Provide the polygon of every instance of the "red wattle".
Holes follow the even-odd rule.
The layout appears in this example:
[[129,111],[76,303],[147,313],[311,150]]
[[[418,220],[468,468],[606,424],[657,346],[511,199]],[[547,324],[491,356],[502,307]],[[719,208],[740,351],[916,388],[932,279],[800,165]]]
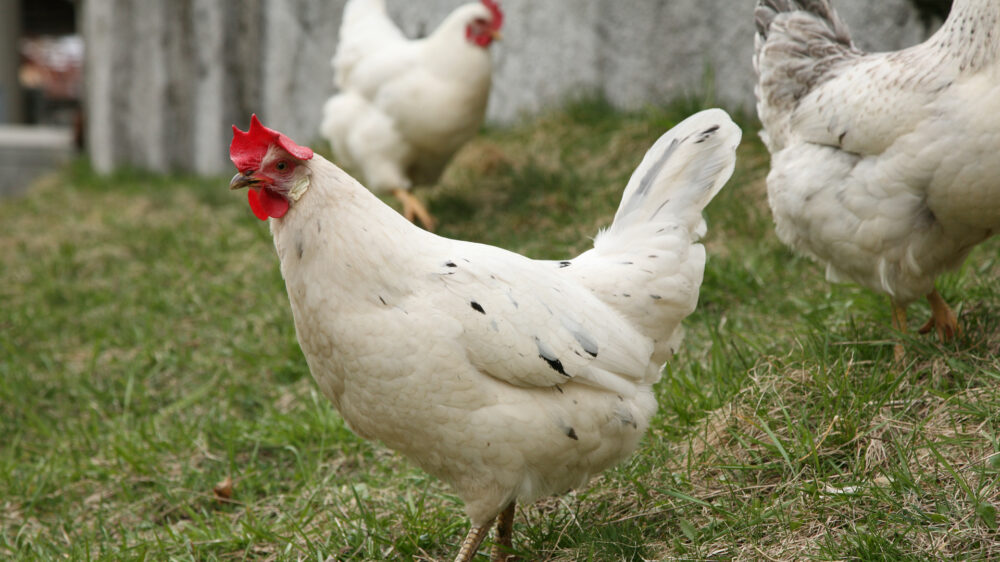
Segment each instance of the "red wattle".
[[248,200],[251,208],[256,217],[261,220],[267,220],[268,217],[279,218],[283,217],[287,212],[289,208],[289,203],[285,198],[272,192],[266,188],[261,190],[251,189],[248,190]]
[[260,202],[258,190],[252,188],[248,190],[248,202],[255,216],[262,221],[267,219],[267,215],[264,211]]
[[261,190],[259,199],[263,209],[268,216],[275,218],[281,218],[286,214],[289,208],[289,201],[284,197],[275,193],[265,188]]

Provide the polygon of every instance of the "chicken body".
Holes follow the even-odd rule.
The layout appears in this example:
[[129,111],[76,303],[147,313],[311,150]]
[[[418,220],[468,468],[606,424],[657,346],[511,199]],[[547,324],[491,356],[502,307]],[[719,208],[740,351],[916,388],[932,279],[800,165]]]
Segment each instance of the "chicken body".
[[899,52],[867,54],[855,49],[846,28],[826,0],[760,0],[756,12],[757,32],[754,62],[758,75],[758,112],[765,129],[764,138],[773,158],[767,189],[779,238],[789,246],[825,264],[830,281],[852,281],[891,297],[896,325],[905,330],[905,306],[927,294],[935,313],[931,323],[946,338],[957,330],[956,319],[934,288],[936,277],[960,265],[974,246],[1000,230],[1000,12],[1000,3],[993,0],[956,0],[943,27],[925,43]]
[[[440,237],[411,225],[337,167],[318,156],[299,161],[273,145],[261,165],[243,165],[232,186],[261,185],[279,195],[295,193],[286,214],[270,222],[294,317],[297,337],[315,380],[358,436],[381,441],[455,488],[474,527],[482,536],[503,508],[581,486],[597,473],[626,458],[635,449],[657,407],[652,386],[660,377],[660,368],[680,339],[680,321],[695,309],[705,263],[702,210],[732,174],[740,131],[722,110],[711,110],[695,115],[665,134],[650,150],[630,181],[612,227],[598,235],[593,249],[570,261],[538,261],[495,247]],[[277,180],[268,175],[278,161],[295,161],[295,171]]]
[[487,47],[498,33],[500,17],[483,4],[466,4],[453,11],[429,37],[418,40],[409,41],[386,15],[384,0],[352,0],[346,5],[338,49],[333,59],[335,82],[340,91],[325,103],[320,132],[330,142],[337,162],[361,175],[367,187],[375,192],[392,192],[403,201],[408,218],[419,217],[426,227],[433,228],[433,220],[408,192],[414,186],[435,184],[454,154],[477,133],[483,122],[491,85],[492,61]]

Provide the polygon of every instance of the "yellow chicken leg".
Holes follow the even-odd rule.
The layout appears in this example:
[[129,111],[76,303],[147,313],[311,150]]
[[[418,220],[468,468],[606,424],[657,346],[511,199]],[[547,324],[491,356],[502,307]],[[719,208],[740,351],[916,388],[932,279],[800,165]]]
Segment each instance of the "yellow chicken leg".
[[515,513],[515,502],[512,501],[495,519],[481,526],[473,526],[464,540],[454,562],[470,562],[475,556],[479,548],[495,521],[497,526],[497,537],[491,552],[491,562],[506,562],[514,557],[511,553],[512,547],[513,521]]
[[462,543],[454,562],[470,562],[475,556],[481,543],[485,538],[493,524],[493,519],[486,524],[479,526],[473,526]]
[[391,192],[403,204],[403,216],[415,224],[417,218],[427,231],[433,232],[436,227],[436,221],[421,202],[407,190],[397,189]]
[[496,540],[492,549],[491,558],[491,562],[506,562],[514,557],[511,552],[512,548],[513,523],[515,512],[515,502],[512,501],[497,517]]
[[951,340],[961,333],[960,329],[958,325],[957,317],[936,289],[926,295],[926,297],[932,309],[932,316],[925,325],[919,329],[919,333],[925,334],[935,329],[941,341],[946,342]]
[[[905,333],[907,329],[906,309],[894,302],[892,304],[892,327],[901,334]],[[897,363],[902,361],[904,358],[904,349],[902,343],[897,343],[894,347],[894,358]]]

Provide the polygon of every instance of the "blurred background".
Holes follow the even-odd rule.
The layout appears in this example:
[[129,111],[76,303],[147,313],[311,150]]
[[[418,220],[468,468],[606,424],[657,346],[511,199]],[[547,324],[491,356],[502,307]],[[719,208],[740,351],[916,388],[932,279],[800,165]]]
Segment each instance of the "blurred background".
[[[84,147],[96,170],[104,173],[124,165],[157,171],[185,171],[207,174],[228,171],[227,149],[231,123],[245,126],[254,111],[268,124],[303,142],[315,141],[321,105],[333,91],[329,61],[335,48],[344,0],[176,0],[169,2],[126,0],[0,0],[0,160],[3,191],[17,189],[38,171]],[[613,0],[554,0],[547,2],[505,0],[505,39],[494,52],[497,62],[488,116],[491,123],[509,123],[582,95],[605,97],[615,108],[630,109],[687,95],[710,96],[729,109],[753,108],[752,0],[646,0],[623,3]],[[937,26],[951,3],[946,0],[840,0],[836,5],[864,49],[896,49],[919,42]],[[412,38],[426,34],[457,4],[457,0],[388,1],[390,13]]]
[[40,173],[65,160],[82,147],[84,135],[82,119],[84,44],[79,29],[79,4],[65,0],[0,0],[0,195],[22,190]]

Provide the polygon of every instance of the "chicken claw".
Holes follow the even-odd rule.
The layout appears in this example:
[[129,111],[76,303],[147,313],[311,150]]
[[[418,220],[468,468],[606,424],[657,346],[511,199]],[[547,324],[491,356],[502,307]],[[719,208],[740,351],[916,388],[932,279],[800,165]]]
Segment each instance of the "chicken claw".
[[391,192],[403,204],[403,216],[415,224],[415,217],[422,224],[427,231],[434,232],[436,228],[436,221],[421,202],[407,190],[397,189]]
[[924,334],[929,333],[931,329],[935,329],[939,337],[940,341],[945,342],[950,341],[961,333],[958,323],[956,315],[941,296],[936,289],[926,295],[926,297],[932,309],[932,315],[926,324],[919,329],[919,333]]

